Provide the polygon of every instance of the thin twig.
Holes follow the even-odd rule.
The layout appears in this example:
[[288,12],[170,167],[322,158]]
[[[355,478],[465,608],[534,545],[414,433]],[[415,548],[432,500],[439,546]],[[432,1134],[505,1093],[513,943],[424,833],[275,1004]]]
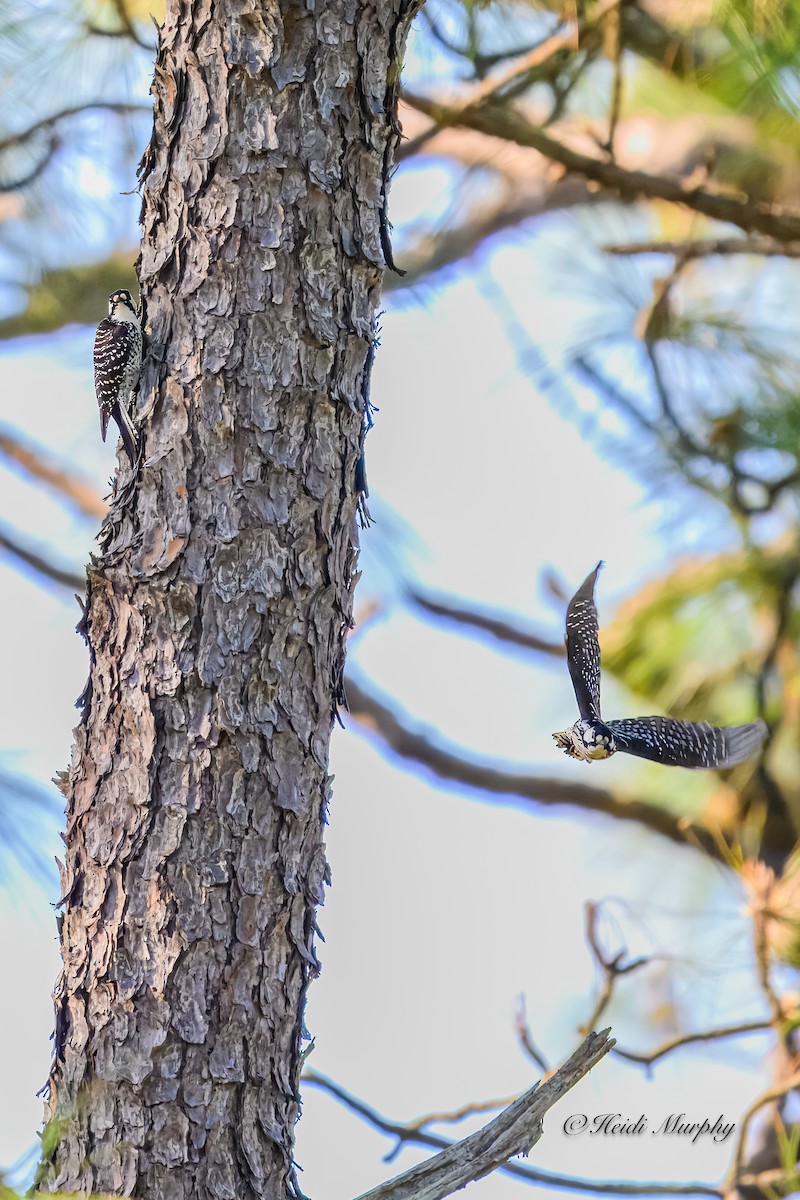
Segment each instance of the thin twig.
[[608,958],[600,945],[598,931],[598,921],[600,906],[595,902],[587,901],[584,907],[586,940],[594,958],[603,975],[603,982],[597,997],[591,1016],[579,1032],[583,1035],[597,1023],[608,1007],[613,997],[617,979],[622,976],[650,963],[653,959],[645,955],[625,962],[627,950],[622,949],[612,958]]
[[673,441],[664,438],[663,423],[649,419],[627,395],[623,393],[617,384],[605,376],[584,356],[577,356],[574,361],[574,365],[588,381],[601,391],[611,403],[630,418],[642,429],[653,436],[666,456],[671,467],[692,485],[719,502],[728,506],[729,500],[729,491],[714,485],[709,478],[709,472],[692,468],[686,455],[680,453]]
[[681,1047],[699,1042],[713,1041],[755,1032],[762,1032],[772,1028],[772,1022],[768,1020],[757,1020],[724,1027],[681,1035],[665,1042],[650,1052],[635,1052],[616,1047],[613,1052],[616,1056],[633,1063],[649,1066]]
[[[604,0],[593,14],[591,20],[570,21],[564,31],[554,34],[513,58],[502,72],[491,76],[472,88],[459,106],[462,111],[466,111],[498,97],[501,92],[521,83],[527,87],[545,67],[566,51],[574,51],[580,38],[585,39],[590,29],[599,29],[604,19],[617,10],[625,0]],[[425,142],[440,131],[441,122],[435,121],[433,126],[415,139],[397,156],[399,160],[415,152]],[[440,41],[447,46],[442,37],[437,34]],[[503,55],[504,62],[508,55]]]
[[437,124],[431,124],[428,128],[411,138],[402,142],[397,148],[394,155],[394,162],[398,164],[414,156],[421,150],[434,138],[441,132]]
[[711,457],[706,451],[704,447],[700,446],[680,422],[672,404],[671,398],[657,356],[657,342],[645,337],[644,344],[661,410],[661,414],[664,420],[673,431],[681,448],[688,453],[696,457]]
[[474,54],[470,47],[459,45],[447,36],[440,26],[432,16],[428,7],[424,6],[421,11],[421,18],[425,23],[432,36],[447,50],[460,57],[465,58],[474,63],[476,71],[484,73],[500,63],[517,58],[529,52],[533,47],[527,45],[487,54],[480,53]]
[[519,1042],[525,1052],[546,1076],[550,1073],[551,1069],[542,1053],[535,1044],[527,1017],[525,997],[520,995],[515,1012],[515,1028]]
[[407,1127],[410,1131],[421,1129],[430,1124],[437,1123],[457,1123],[472,1115],[485,1113],[509,1106],[517,1099],[517,1094],[499,1099],[481,1102],[468,1102],[453,1110],[445,1110],[438,1112],[430,1112],[408,1123]]
[[[672,459],[690,482],[718,498],[743,516],[750,516],[769,511],[782,491],[796,483],[800,477],[797,467],[778,480],[768,481],[741,467],[734,456],[720,452],[711,444],[699,442],[680,421],[674,408],[658,357],[659,342],[669,335],[669,306],[671,291],[689,260],[687,256],[679,253],[672,271],[667,279],[660,282],[658,295],[651,309],[643,335],[643,342],[664,420],[674,432],[680,454],[668,447]],[[702,475],[689,470],[685,455],[715,463],[725,469],[729,476],[729,483],[725,493],[720,494]],[[764,500],[759,504],[745,499],[741,488],[746,484],[759,488],[764,492]]]
[[489,197],[463,221],[422,235],[404,249],[403,261],[407,274],[403,278],[384,276],[384,291],[407,289],[418,283],[421,278],[430,276],[469,257],[490,238],[509,229],[516,229],[522,222],[549,211],[560,210],[579,203],[589,202],[593,199],[583,187],[562,181],[551,186],[544,180],[531,176],[524,180],[515,179],[496,197]]
[[751,886],[755,894],[753,903],[750,910],[753,923],[753,942],[756,965],[756,973],[759,984],[769,1006],[774,1028],[779,1032],[785,1022],[785,1013],[779,997],[772,984],[770,964],[770,949],[767,930],[768,922],[772,915],[772,895],[774,890],[775,878],[773,871],[763,863],[756,863],[751,874]]
[[539,70],[563,51],[576,49],[576,39],[584,40],[590,28],[599,28],[604,20],[619,9],[622,0],[604,0],[593,12],[591,20],[572,21],[564,32],[553,35],[509,63],[504,71],[490,77],[470,91],[462,106],[463,110],[471,109],[497,97],[502,90]]

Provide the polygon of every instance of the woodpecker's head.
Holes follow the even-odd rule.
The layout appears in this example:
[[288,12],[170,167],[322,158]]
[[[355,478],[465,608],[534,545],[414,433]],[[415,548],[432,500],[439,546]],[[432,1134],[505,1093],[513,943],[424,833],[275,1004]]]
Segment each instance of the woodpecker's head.
[[117,321],[138,321],[137,311],[130,292],[125,289],[119,289],[110,294],[108,302],[109,310],[108,314],[111,319]]
[[557,744],[568,756],[588,762],[608,758],[616,752],[617,748],[611,729],[601,722],[593,722],[580,719],[569,730],[552,735]]

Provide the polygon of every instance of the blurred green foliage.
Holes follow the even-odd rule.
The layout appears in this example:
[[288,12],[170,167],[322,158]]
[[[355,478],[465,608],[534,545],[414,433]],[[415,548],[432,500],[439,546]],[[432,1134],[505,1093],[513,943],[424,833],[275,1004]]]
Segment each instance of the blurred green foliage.
[[21,312],[0,321],[0,339],[7,339],[29,334],[48,333],[69,323],[95,324],[107,314],[107,300],[110,293],[121,286],[127,288],[135,297],[138,293],[138,284],[133,267],[135,250],[127,254],[119,254],[108,260],[87,265],[46,271],[38,282],[25,287],[27,303]]

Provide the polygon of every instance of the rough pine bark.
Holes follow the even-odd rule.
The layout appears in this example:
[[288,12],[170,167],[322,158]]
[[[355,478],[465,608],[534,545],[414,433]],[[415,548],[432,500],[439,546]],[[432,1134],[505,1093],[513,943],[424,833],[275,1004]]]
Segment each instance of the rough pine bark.
[[57,986],[55,1054],[49,1094],[48,1160],[39,1175],[42,1189],[217,1200],[295,1195],[292,1160],[306,988],[319,967],[314,949],[315,911],[328,875],[322,834],[329,792],[328,755],[356,579],[358,486],[380,279],[389,254],[385,202],[396,128],[396,83],[414,0],[170,0],[156,63],[154,133],[143,163],[143,236],[139,275],[148,318],[148,346],[139,402],[146,457],[136,479],[119,487],[90,576],[83,628],[90,647],[91,673],[65,788],[69,808],[60,921],[64,970]]

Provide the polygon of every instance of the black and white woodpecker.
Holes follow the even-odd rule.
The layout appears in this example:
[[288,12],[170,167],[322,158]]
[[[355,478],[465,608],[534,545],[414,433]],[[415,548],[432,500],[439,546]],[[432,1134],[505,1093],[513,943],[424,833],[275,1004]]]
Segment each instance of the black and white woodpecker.
[[133,467],[138,463],[140,448],[140,437],[133,418],[135,391],[141,370],[143,335],[140,317],[130,293],[123,288],[111,293],[108,302],[108,316],[98,324],[94,347],[94,363],[95,385],[100,415],[101,434],[105,442],[109,419],[113,417],[119,428],[125,449]]
[[581,718],[568,730],[551,735],[568,756],[588,762],[605,759],[619,751],[664,764],[693,768],[728,768],[753,757],[759,750],[767,731],[763,721],[728,727],[715,727],[705,722],[696,723],[658,716],[648,716],[603,722],[600,710],[600,658],[598,621],[594,593],[597,577],[603,564],[601,560],[569,602],[566,619],[566,642],[568,666]]

